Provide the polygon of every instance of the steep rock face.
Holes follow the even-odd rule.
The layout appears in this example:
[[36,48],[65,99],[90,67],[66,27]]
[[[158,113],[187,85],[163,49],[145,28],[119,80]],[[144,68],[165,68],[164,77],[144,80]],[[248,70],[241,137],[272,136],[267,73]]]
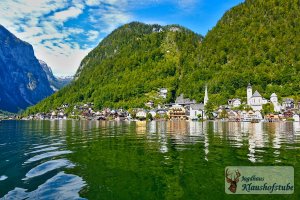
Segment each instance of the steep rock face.
[[54,91],[58,91],[59,90],[70,83],[73,79],[73,77],[72,76],[62,77],[58,77],[54,76],[52,71],[51,69],[44,61],[40,60],[39,61],[39,62],[41,66],[45,72],[47,76],[48,80],[50,84],[50,86]]
[[0,24],[0,91],[1,89],[0,98],[0,109],[12,112],[17,112],[37,103],[38,102],[53,93],[46,75],[35,56],[31,45],[19,39],[2,26]]

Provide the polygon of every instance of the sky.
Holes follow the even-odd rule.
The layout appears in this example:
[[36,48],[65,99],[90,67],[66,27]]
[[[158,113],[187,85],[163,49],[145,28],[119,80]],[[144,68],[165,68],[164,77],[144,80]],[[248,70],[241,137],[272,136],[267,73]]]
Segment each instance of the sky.
[[205,36],[209,30],[211,30],[226,11],[244,1],[245,0],[0,0],[0,23],[19,38],[29,43],[33,46],[36,57],[46,62],[52,69],[53,73],[57,76],[65,76],[74,75],[79,66],[82,59],[94,48],[110,33],[116,28],[127,23],[134,21],[143,22],[149,24],[158,24],[162,25],[177,24],[184,26],[199,34]]

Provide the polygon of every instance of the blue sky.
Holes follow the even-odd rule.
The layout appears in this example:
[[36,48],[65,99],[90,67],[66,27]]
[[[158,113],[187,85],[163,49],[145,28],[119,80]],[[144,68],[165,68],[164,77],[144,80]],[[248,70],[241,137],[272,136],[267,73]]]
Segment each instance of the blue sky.
[[155,23],[163,25],[172,24],[179,24],[188,28],[197,33],[204,35],[215,26],[217,22],[227,10],[244,1],[242,0],[142,0],[138,1],[134,0],[0,0],[0,23],[4,26],[19,38],[32,44],[37,58],[45,61],[52,69],[55,75],[62,76],[73,75],[79,66],[80,62],[87,53],[97,46],[100,41],[116,28],[132,21],[138,21],[151,24]]

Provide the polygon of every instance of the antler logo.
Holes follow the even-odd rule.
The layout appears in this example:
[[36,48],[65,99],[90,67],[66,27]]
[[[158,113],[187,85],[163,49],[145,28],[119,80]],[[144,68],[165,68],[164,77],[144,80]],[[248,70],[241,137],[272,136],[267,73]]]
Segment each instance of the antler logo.
[[[230,185],[228,189],[233,193],[235,193],[237,188],[237,183],[239,182],[239,178],[241,175],[239,171],[237,170],[234,171],[234,172],[230,173],[228,168],[227,167],[225,174],[226,179],[227,183],[230,183]],[[235,175],[233,176],[233,174],[235,171]],[[232,180],[232,176],[233,178]]]

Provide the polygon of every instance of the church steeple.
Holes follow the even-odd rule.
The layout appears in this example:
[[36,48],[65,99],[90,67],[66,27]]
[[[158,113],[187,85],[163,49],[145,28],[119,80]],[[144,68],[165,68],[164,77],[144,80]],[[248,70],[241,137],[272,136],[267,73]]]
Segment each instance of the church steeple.
[[252,96],[252,87],[250,83],[249,83],[247,87],[247,104],[250,105],[250,100]]
[[206,105],[209,99],[208,97],[207,84],[205,87],[205,92],[204,103],[204,107]]

